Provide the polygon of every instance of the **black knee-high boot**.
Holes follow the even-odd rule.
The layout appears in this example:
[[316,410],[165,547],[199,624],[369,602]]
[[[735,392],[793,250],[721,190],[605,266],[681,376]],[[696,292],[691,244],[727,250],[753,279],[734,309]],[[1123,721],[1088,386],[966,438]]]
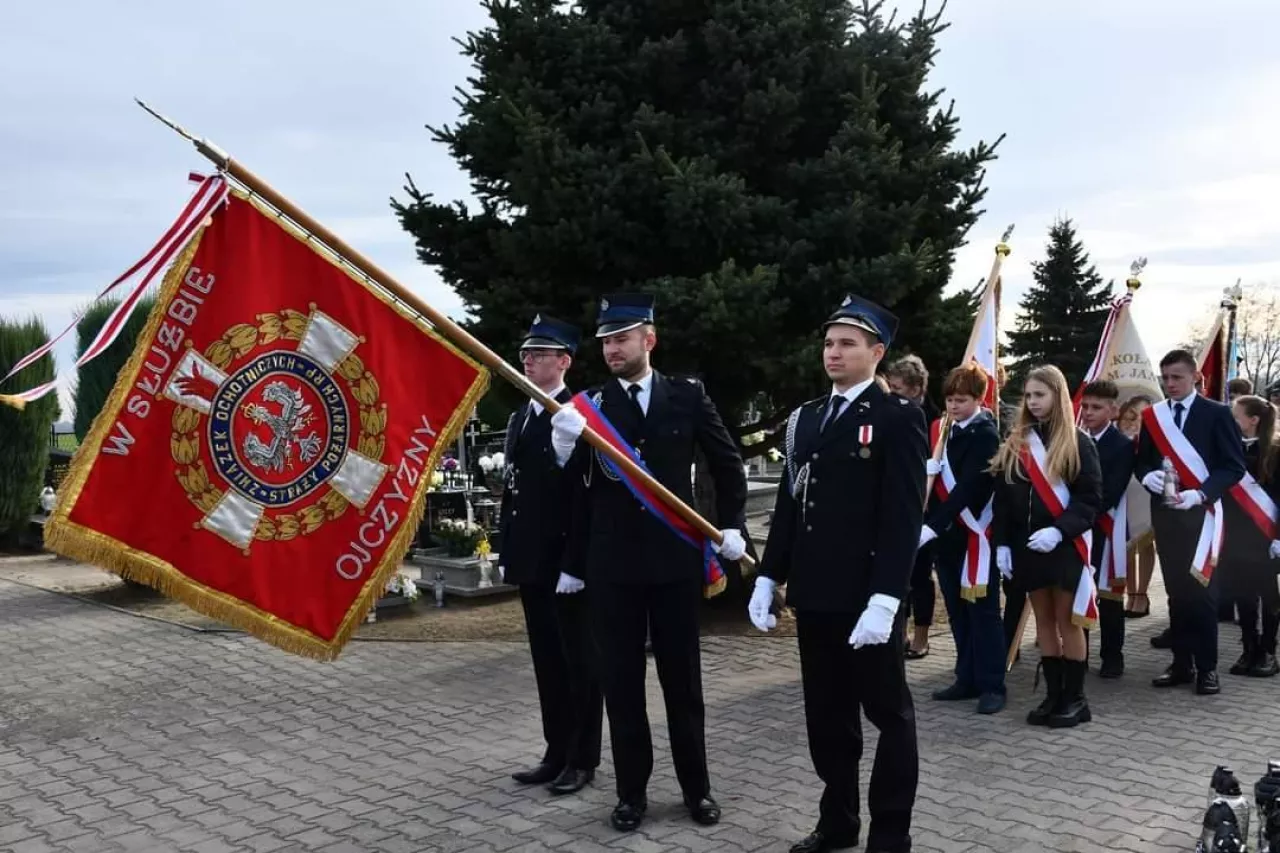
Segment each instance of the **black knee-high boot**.
[[1063,663],[1063,686],[1059,705],[1050,715],[1048,725],[1054,728],[1074,726],[1091,720],[1091,712],[1084,694],[1084,678],[1087,667],[1087,662],[1067,659]]

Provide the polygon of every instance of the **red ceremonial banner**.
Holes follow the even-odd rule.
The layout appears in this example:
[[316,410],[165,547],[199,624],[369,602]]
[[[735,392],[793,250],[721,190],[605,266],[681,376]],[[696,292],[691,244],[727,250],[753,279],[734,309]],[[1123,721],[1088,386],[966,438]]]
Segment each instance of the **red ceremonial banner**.
[[417,532],[434,466],[488,385],[488,372],[431,330],[429,325],[245,195],[234,194],[185,248],[168,274],[140,342],[74,461],[45,538],[52,550],[135,579],[287,650],[321,659],[333,659],[379,597]]

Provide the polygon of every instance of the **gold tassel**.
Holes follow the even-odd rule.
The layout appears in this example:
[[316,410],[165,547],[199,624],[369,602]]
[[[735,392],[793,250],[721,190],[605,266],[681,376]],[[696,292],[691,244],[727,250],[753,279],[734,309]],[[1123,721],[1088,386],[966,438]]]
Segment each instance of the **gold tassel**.
[[26,400],[19,396],[13,395],[0,394],[0,403],[6,404],[21,412],[26,407]]

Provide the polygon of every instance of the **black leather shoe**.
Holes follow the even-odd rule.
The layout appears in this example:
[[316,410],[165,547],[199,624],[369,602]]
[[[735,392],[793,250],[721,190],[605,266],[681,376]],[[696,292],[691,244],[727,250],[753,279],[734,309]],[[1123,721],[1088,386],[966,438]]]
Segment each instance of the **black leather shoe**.
[[1006,701],[1006,697],[1004,693],[991,692],[987,692],[980,695],[977,705],[977,713],[986,715],[998,713],[1005,707]]
[[847,849],[858,845],[858,836],[830,835],[821,831],[815,831],[790,848],[790,853],[822,853],[826,851]]
[[1251,649],[1246,649],[1229,669],[1229,673],[1233,675],[1247,675],[1254,664],[1256,657],[1255,652]]
[[1150,639],[1150,643],[1153,648],[1167,650],[1172,648],[1172,642],[1171,629],[1167,628]]
[[579,791],[594,779],[594,770],[566,767],[563,771],[549,786],[549,791],[554,795],[563,795],[575,793]]
[[975,689],[954,682],[953,684],[945,688],[934,691],[931,695],[933,700],[938,701],[951,701],[966,700],[978,698],[979,692]]
[[1210,671],[1199,673],[1196,679],[1195,692],[1199,695],[1217,695],[1220,691],[1220,686],[1218,676],[1216,671],[1210,670]]
[[1280,664],[1274,654],[1263,652],[1257,659],[1252,667],[1249,670],[1247,674],[1253,677],[1270,677],[1280,674]]
[[1195,674],[1193,670],[1170,666],[1163,674],[1153,679],[1152,684],[1158,688],[1174,687],[1193,683],[1195,679]]
[[694,802],[686,801],[686,805],[693,820],[700,825],[709,826],[717,824],[721,816],[721,809],[714,799],[707,795]]
[[639,827],[643,820],[647,809],[647,802],[632,803],[624,801],[620,801],[613,811],[610,820],[612,826],[618,831],[627,832],[633,831]]
[[551,763],[543,762],[532,768],[512,774],[514,780],[522,784],[529,785],[550,783],[560,775],[562,767]]
[[1107,679],[1118,679],[1124,674],[1124,665],[1122,660],[1108,659],[1102,662],[1099,668],[1098,674],[1100,678]]

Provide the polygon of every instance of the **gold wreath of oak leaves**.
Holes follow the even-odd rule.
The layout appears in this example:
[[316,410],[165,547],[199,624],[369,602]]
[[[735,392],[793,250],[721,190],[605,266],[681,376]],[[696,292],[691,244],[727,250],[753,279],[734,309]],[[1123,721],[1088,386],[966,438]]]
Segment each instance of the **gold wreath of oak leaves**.
[[[307,327],[309,315],[290,309],[278,313],[257,315],[258,325],[236,324],[205,349],[204,357],[224,372],[234,359],[243,357],[255,348],[282,340],[301,341]],[[177,405],[172,416],[171,456],[181,467],[176,472],[178,480],[190,500],[205,513],[212,511],[224,492],[210,483],[203,460],[199,459],[201,412],[183,405]],[[356,446],[361,454],[375,461],[380,459],[385,449],[386,405],[378,405],[379,388],[376,378],[364,368],[363,361],[352,352],[337,367],[336,373],[345,380],[359,406],[361,430]],[[296,512],[261,517],[253,537],[260,541],[286,541],[301,535],[308,535],[345,513],[350,503],[339,493],[331,488],[323,497]]]

